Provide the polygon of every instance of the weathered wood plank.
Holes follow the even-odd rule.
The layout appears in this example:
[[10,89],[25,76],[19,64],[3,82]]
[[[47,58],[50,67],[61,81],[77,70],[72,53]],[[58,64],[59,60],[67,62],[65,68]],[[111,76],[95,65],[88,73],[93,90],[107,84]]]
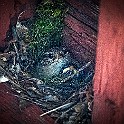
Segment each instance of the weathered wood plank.
[[92,30],[90,29],[92,28],[90,28],[83,23],[82,23],[75,18],[70,15],[67,15],[65,19],[65,25],[66,25],[79,34],[79,35],[86,34],[88,39],[92,40],[92,42],[93,40],[95,45],[96,43],[97,37],[97,33]]
[[98,13],[97,7],[93,6],[92,3],[93,2],[80,1],[70,0],[72,1],[68,1],[69,10],[68,13],[69,14],[76,18],[77,20],[81,21],[81,22],[86,24],[88,26],[93,30],[97,31],[97,27]]
[[96,4],[92,2],[94,1],[90,0],[76,0],[78,1],[72,0],[65,0],[67,1],[67,5],[71,8],[72,8],[76,9],[79,13],[83,13],[82,12],[87,15],[93,18],[94,19],[98,18],[99,12],[99,6]]
[[63,32],[64,36],[64,44],[68,45],[67,46],[67,49],[71,49],[69,50],[77,57],[78,55],[79,60],[83,61],[94,60],[95,56],[97,40],[97,33],[98,19],[99,9],[98,5],[94,4],[92,1],[80,0],[66,0],[67,4],[67,5],[69,8],[69,10],[66,15],[65,20],[65,27]]
[[67,48],[70,52],[71,54],[72,52],[73,58],[74,58],[79,61],[80,61],[80,62],[93,60],[95,58],[95,54],[93,54],[86,50],[86,48],[79,44],[79,42],[72,37],[70,36],[72,35],[69,35],[65,37],[65,41],[63,46]]
[[53,118],[52,120],[49,116],[46,116],[42,118],[40,118],[40,114],[44,113],[43,112],[39,107],[33,104],[29,104],[29,102],[22,110],[19,106],[19,99],[11,94],[13,94],[13,93],[10,87],[6,85],[1,83],[0,86],[0,124],[54,124]]
[[124,124],[124,9],[123,4],[124,6],[124,1],[122,0],[114,1],[116,0],[111,0],[105,1],[107,0],[101,0],[101,6],[99,24],[99,29],[97,52],[96,65],[94,83],[94,99],[93,120],[93,124]]
[[[80,36],[77,32],[75,32],[67,27],[66,27],[64,32],[65,36],[65,37],[69,35],[77,42],[83,47],[86,48],[87,51],[90,51],[88,52],[94,54],[96,49],[96,45],[94,44],[89,40],[85,37],[83,36],[84,37]],[[66,34],[67,34],[67,35],[66,36]]]

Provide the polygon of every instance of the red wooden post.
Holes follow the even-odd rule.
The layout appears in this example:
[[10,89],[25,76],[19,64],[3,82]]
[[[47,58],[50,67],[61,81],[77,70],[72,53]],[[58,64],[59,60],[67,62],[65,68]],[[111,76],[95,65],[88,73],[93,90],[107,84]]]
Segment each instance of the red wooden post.
[[95,97],[94,98],[93,119],[93,124],[124,124],[124,1],[122,0],[117,0],[119,1],[113,0],[101,0],[101,5],[99,21],[99,31],[98,38],[97,51],[96,66],[94,82],[94,93]]

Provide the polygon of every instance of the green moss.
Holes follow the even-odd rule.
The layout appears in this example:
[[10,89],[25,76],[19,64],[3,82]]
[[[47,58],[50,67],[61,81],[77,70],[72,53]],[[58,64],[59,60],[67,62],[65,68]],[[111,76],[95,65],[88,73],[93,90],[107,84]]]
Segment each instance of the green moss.
[[36,12],[36,16],[33,24],[31,30],[31,34],[32,40],[30,44],[29,45],[29,51],[32,57],[36,60],[40,58],[41,58],[42,54],[48,49],[52,47],[60,46],[62,42],[62,32],[64,24],[64,17],[66,8],[65,3],[61,0],[54,0],[54,2],[51,0],[45,0],[37,7]]

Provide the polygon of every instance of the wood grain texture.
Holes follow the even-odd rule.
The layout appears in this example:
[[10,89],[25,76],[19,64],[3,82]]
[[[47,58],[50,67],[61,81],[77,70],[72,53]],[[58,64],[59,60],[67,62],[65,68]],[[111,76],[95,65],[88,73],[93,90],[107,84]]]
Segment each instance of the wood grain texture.
[[95,58],[96,51],[97,37],[98,18],[99,12],[99,6],[95,4],[92,0],[88,1],[82,0],[84,1],[78,0],[66,0],[67,4],[67,5],[69,8],[69,10],[66,15],[65,20],[65,25],[66,25],[64,29],[64,46],[72,53],[73,53],[74,58],[81,62],[83,61],[87,61],[94,60]]
[[6,85],[1,83],[0,86],[0,124],[54,124],[54,120],[48,116],[43,116],[45,117],[40,118],[40,114],[44,114],[43,113],[42,109],[35,105],[30,103],[30,104],[28,103],[22,110],[19,106],[19,99],[11,94],[14,94],[10,87]]
[[102,0],[101,2],[101,6],[99,22],[99,31],[98,35],[97,52],[96,65],[94,83],[94,95],[95,95],[94,99],[93,120],[93,124],[124,124],[124,34],[124,7],[123,9],[124,2],[123,0],[119,0],[117,1],[113,0],[105,1],[107,0]]

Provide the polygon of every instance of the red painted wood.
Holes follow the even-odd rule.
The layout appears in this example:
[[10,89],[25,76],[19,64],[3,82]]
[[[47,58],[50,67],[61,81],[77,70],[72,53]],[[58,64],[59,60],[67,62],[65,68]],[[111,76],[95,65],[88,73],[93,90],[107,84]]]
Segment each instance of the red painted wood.
[[84,61],[90,61],[95,59],[96,48],[97,34],[97,23],[98,19],[99,7],[95,4],[94,4],[92,0],[90,1],[71,0],[70,0],[67,0],[67,5],[69,6],[69,10],[67,13],[64,22],[65,20],[65,25],[66,25],[64,29],[64,45],[73,55],[75,59],[81,62]]
[[[99,7],[97,8],[98,10],[96,13],[95,10],[96,12],[96,8],[92,7],[91,6],[92,2],[90,2],[91,4],[88,4],[85,0],[79,1],[81,0],[66,0],[69,4],[75,8],[77,8],[79,12],[85,13],[86,14],[94,19],[97,19],[98,18]],[[99,5],[97,4],[100,2],[98,2],[100,0],[93,0],[93,1],[97,1],[97,2],[95,2],[95,7]]]
[[95,58],[96,46],[96,40],[97,40],[96,36],[96,32],[95,32],[92,30],[87,26],[80,22],[71,16],[69,14],[67,17],[66,15],[65,22],[66,26],[65,27],[63,33],[64,31],[64,45],[69,51],[73,53],[75,59],[76,59],[81,62],[84,61],[90,61],[94,59]]
[[[82,35],[82,36],[86,34],[87,35],[87,39],[93,40],[91,41],[95,43],[93,44],[96,44],[97,37],[97,33],[92,30],[91,29],[91,28],[82,23],[70,15],[67,15],[65,19],[65,24],[80,35]],[[80,17],[80,14],[76,14],[75,16],[76,18]]]
[[1,83],[0,86],[0,124],[54,124],[54,120],[48,116],[47,116],[40,118],[40,114],[44,113],[43,112],[39,107],[33,104],[29,104],[22,109],[20,109],[19,104],[19,99],[16,97],[11,94],[13,94],[11,89],[10,87],[6,85]]
[[35,0],[16,0],[18,1],[14,0],[0,0],[0,47],[5,47],[6,42],[8,37],[7,36],[7,31],[9,30],[10,22],[11,24],[14,23],[12,24],[16,23],[17,18],[20,13],[24,11],[26,12],[23,14],[21,19],[23,19],[31,17],[33,14],[33,10],[35,9],[34,6]]
[[122,0],[117,0],[119,1],[114,0],[110,0],[106,1],[107,0],[101,0],[101,6],[99,22],[99,31],[98,35],[97,52],[96,66],[94,82],[94,93],[95,97],[94,98],[93,119],[93,124],[124,124],[124,5],[124,1]]

